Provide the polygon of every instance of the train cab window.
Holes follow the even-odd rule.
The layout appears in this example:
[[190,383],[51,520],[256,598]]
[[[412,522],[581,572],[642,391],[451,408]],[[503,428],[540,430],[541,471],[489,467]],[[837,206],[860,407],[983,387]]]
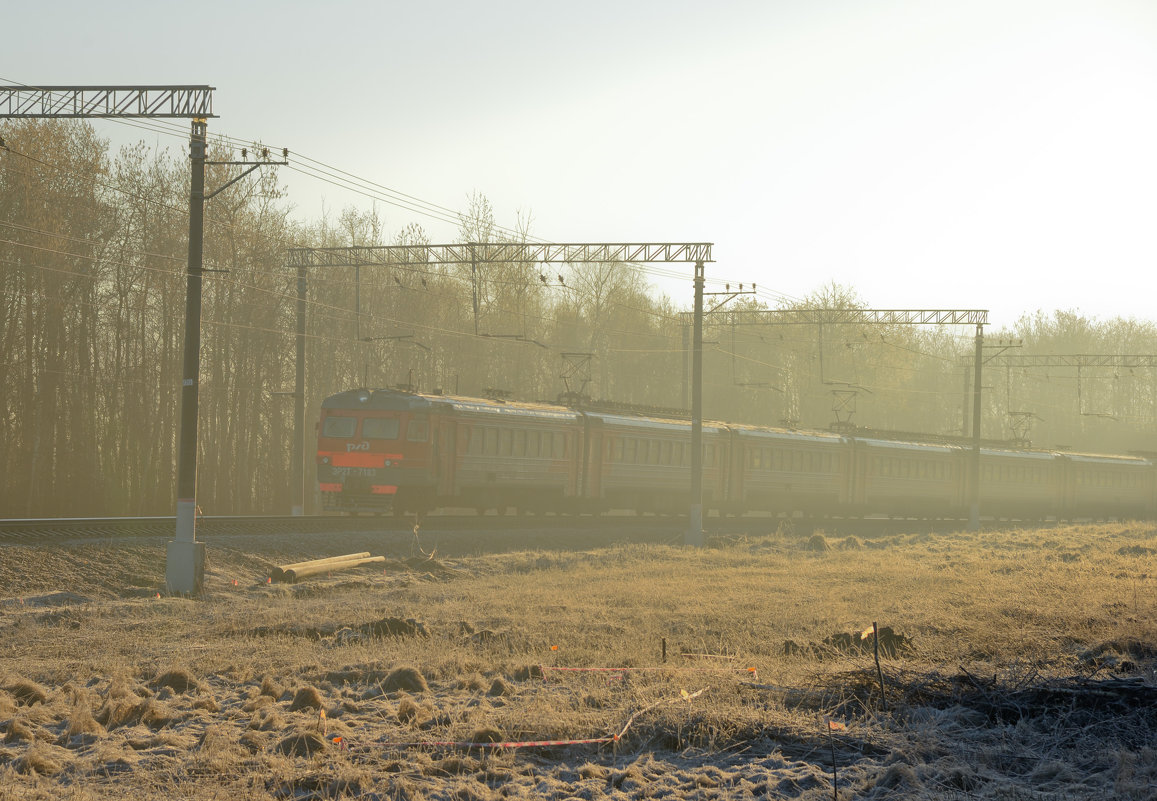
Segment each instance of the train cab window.
[[353,417],[337,416],[332,415],[326,418],[323,428],[323,436],[348,438],[353,436],[357,425],[357,419]]
[[498,455],[498,429],[489,427],[485,429],[484,446],[484,451],[486,455],[494,456]]
[[414,442],[426,442],[428,435],[428,428],[427,421],[423,420],[411,420],[407,426],[407,440]]
[[471,429],[468,450],[469,455],[481,455],[483,448],[483,436],[481,428],[476,426]]
[[363,420],[362,433],[365,438],[389,440],[394,440],[399,437],[400,423],[397,418],[367,418]]

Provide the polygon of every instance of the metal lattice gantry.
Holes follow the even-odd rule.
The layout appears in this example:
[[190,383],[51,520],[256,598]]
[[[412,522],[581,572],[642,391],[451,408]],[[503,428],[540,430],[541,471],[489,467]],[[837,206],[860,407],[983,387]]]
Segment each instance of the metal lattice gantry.
[[729,310],[724,313],[729,325],[821,325],[844,324],[881,325],[987,325],[988,310],[871,309],[853,308],[807,308],[803,309],[757,310]]
[[[1004,366],[1006,370],[1038,368],[1050,369],[1061,368],[1075,368],[1077,379],[1076,393],[1079,413],[1083,416],[1104,417],[1111,415],[1084,411],[1082,396],[1082,370],[1099,368],[1114,369],[1141,369],[1157,367],[1157,354],[1012,354],[1000,353],[989,358],[989,362],[996,362]],[[1009,412],[1010,416],[1030,413],[1015,413]]]
[[308,269],[312,267],[355,267],[385,265],[409,266],[451,264],[471,264],[475,336],[482,336],[478,329],[478,267],[485,264],[502,263],[544,264],[549,263],[691,263],[695,265],[694,279],[696,318],[694,342],[694,389],[692,407],[692,475],[689,544],[702,544],[702,449],[701,370],[702,348],[701,325],[705,262],[712,262],[712,243],[554,243],[538,242],[516,243],[475,243],[454,244],[359,246],[323,248],[293,248],[288,250],[288,266],[295,268],[297,275],[297,305],[295,442],[293,460],[293,491],[299,505],[304,503],[304,439],[305,357],[305,312]]
[[1152,368],[1157,367],[1157,355],[1097,354],[1068,354],[1046,355],[1001,354],[991,357],[989,361],[996,362],[1014,368],[1106,368],[1121,369]]
[[710,262],[712,243],[459,243],[430,245],[402,245],[322,248],[295,248],[288,251],[289,267],[327,267],[401,264],[571,263],[601,263]]
[[196,85],[124,86],[26,86],[0,86],[0,118],[208,118],[217,116],[212,112],[212,86]]
[[207,118],[212,117],[212,86],[39,86],[0,86],[0,118],[191,118],[190,158],[191,164],[188,266],[186,276],[186,298],[177,482],[176,539],[168,543],[166,566],[166,587],[174,592],[200,596],[204,571],[204,544],[195,541],[198,395],[201,304],[204,184]]
[[973,439],[969,473],[969,530],[978,530],[980,509],[980,425],[982,409],[981,390],[983,339],[983,328],[988,322],[988,310],[823,308],[756,310],[729,310],[711,316],[725,319],[729,325],[814,325],[821,326],[848,324],[871,325],[974,325],[976,330],[975,345],[975,385],[973,391]]

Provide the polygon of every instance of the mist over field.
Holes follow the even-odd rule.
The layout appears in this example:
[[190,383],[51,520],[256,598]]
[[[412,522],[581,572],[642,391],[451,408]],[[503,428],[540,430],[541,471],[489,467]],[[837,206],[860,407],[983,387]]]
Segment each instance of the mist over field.
[[[169,513],[174,495],[187,237],[188,171],[184,154],[129,145],[113,151],[90,124],[24,121],[0,125],[8,149],[0,160],[0,422],[0,513],[14,517]],[[670,265],[569,264],[399,265],[315,269],[308,278],[306,440],[310,441],[322,397],[362,385],[552,401],[568,390],[609,401],[675,410],[688,408],[690,279],[682,296],[668,297],[652,288]],[[204,238],[205,273],[202,330],[198,501],[207,515],[282,512],[290,507],[296,276],[286,265],[288,247],[428,243],[429,237],[417,223],[393,230],[378,212],[350,207],[304,223],[293,221],[275,169],[267,169],[210,201]],[[872,308],[853,288],[825,283],[802,301],[791,302],[749,287],[704,319],[704,409],[707,420],[825,430],[835,423],[929,435],[970,434],[973,329],[959,326],[749,324],[754,310],[795,308]],[[1157,371],[1142,358],[1124,367],[1021,367],[1019,356],[1076,354],[1157,355],[1157,326],[1135,319],[1089,319],[1072,310],[1034,311],[1029,297],[1024,317],[1008,329],[986,330],[982,437],[1090,452],[1157,451]],[[486,196],[476,193],[459,217],[458,242],[524,241],[535,234],[532,219],[520,218],[518,229],[502,229]],[[222,185],[240,167],[210,167],[209,185]],[[238,154],[217,145],[210,158],[225,161]]]

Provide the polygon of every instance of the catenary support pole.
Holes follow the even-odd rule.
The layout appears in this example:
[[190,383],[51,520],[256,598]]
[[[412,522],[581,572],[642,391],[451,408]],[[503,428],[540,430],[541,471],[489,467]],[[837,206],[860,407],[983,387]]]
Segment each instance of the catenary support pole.
[[972,449],[970,468],[971,480],[969,484],[970,492],[969,531],[978,531],[980,527],[980,450],[981,433],[983,340],[983,324],[976,324],[973,400]]
[[189,240],[183,363],[176,515],[176,538],[168,544],[166,568],[166,587],[171,592],[196,595],[201,592],[204,569],[204,544],[196,541],[197,432],[198,416],[200,327],[201,313],[202,279],[204,183],[207,123],[204,118],[193,119],[190,144],[191,162],[191,186],[189,206]]
[[682,372],[682,394],[681,409],[687,409],[689,401],[688,395],[689,387],[689,374],[690,338],[690,330],[684,315],[682,329],[682,352],[681,356]]
[[704,279],[704,261],[698,261],[695,268],[694,287],[694,302],[692,383],[691,480],[691,497],[689,526],[685,538],[685,545],[699,546],[703,545],[703,508],[702,504],[703,494],[702,485],[703,463],[702,420],[702,342]]
[[305,363],[306,335],[306,294],[307,288],[306,267],[300,264],[297,269],[296,342],[294,405],[294,435],[291,476],[292,486],[292,515],[299,516],[304,514],[305,498],[304,453]]

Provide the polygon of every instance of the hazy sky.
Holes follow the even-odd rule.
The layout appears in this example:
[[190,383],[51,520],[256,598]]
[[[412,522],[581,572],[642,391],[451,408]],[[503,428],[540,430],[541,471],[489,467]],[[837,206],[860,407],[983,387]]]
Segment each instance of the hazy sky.
[[[474,190],[489,196],[501,224],[513,225],[518,211],[533,214],[533,234],[554,241],[710,241],[716,244],[708,274],[800,298],[831,281],[850,286],[876,308],[988,308],[999,326],[1037,309],[1073,309],[1094,317],[1133,316],[1157,321],[1157,242],[1157,2],[1118,0],[765,0],[761,2],[328,2],[67,2],[7,4],[0,79],[33,84],[210,84],[217,87],[211,131],[276,145],[443,207],[460,209]],[[302,216],[372,201],[288,171],[282,173]],[[454,226],[379,202],[390,233],[417,220],[436,242],[454,239]],[[158,141],[157,135],[98,120],[102,135]],[[681,306],[690,302],[690,281],[657,282]],[[179,137],[160,137],[160,143],[184,149]]]

